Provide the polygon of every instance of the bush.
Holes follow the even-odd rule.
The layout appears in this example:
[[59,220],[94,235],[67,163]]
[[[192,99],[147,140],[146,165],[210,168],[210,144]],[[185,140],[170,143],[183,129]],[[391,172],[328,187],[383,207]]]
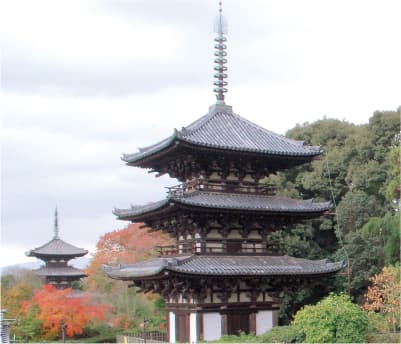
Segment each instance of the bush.
[[306,342],[333,343],[357,343],[364,342],[368,329],[368,319],[366,314],[362,311],[358,305],[352,303],[350,299],[347,295],[343,294],[337,295],[331,294],[316,305],[310,306],[306,306],[296,313],[293,324],[298,327],[298,329],[304,333]]
[[225,335],[223,336],[219,339],[212,342],[219,343],[240,343],[255,342],[259,342],[259,338],[252,334],[247,334],[241,331],[239,335]]
[[122,330],[114,328],[106,324],[101,323],[94,325],[89,325],[85,327],[83,333],[79,336],[75,336],[76,340],[71,340],[68,342],[91,343],[114,343],[116,340],[116,335],[122,331]]
[[298,327],[291,325],[286,326],[282,326],[274,327],[269,331],[260,336],[258,341],[264,343],[298,343],[303,341],[305,337],[302,331]]
[[373,312],[367,312],[367,314],[369,325],[369,332],[372,333],[378,333],[382,334],[390,332],[390,327],[384,316],[382,314]]
[[367,342],[370,343],[400,343],[400,333],[389,333],[383,334],[373,333],[369,333],[367,337]]

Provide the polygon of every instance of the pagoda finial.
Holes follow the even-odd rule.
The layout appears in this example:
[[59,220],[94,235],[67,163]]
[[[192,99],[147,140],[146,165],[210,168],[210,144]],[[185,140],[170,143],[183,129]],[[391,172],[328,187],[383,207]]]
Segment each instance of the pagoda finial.
[[59,239],[59,234],[58,219],[58,215],[57,206],[55,209],[54,228],[54,239]]
[[228,77],[226,73],[227,69],[225,65],[227,62],[226,55],[227,57],[227,52],[225,51],[227,47],[225,43],[227,39],[224,35],[227,34],[227,25],[225,19],[222,14],[222,1],[220,0],[219,3],[219,14],[215,22],[215,31],[217,35],[214,40],[218,43],[214,45],[216,50],[214,54],[216,57],[214,61],[215,65],[214,69],[217,73],[213,75],[215,79],[214,84],[214,91],[216,94],[217,104],[225,104],[224,99],[224,93],[228,92],[226,87],[229,84],[224,80]]

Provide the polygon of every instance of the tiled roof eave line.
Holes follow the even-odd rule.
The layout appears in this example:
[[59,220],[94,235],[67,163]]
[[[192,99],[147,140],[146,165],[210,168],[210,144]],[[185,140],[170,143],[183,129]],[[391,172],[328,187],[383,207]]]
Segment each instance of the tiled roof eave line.
[[[269,155],[273,157],[311,158],[318,156],[322,153],[320,147],[314,147],[317,149],[309,150],[305,147],[313,147],[311,146],[303,146],[294,144],[297,148],[306,150],[303,152],[283,152],[266,149],[260,149],[248,147],[235,147],[210,143],[201,142],[190,138],[188,134],[192,134],[201,128],[201,126],[195,129],[183,133],[175,129],[172,135],[156,144],[139,150],[139,152],[130,154],[123,154],[121,159],[129,165],[136,165],[147,160],[151,160],[170,151],[175,149],[178,144],[182,143],[189,144],[193,148],[199,148],[201,147],[210,149],[223,150],[237,152],[242,152]],[[299,142],[294,140],[288,139],[286,142],[285,137],[281,138],[280,136],[270,132],[265,129],[260,128],[273,135],[278,139],[287,143],[290,142]],[[212,118],[210,117],[208,121]]]
[[138,207],[138,211],[135,213],[135,208],[127,209],[115,209],[113,212],[120,220],[128,220],[133,217],[140,218],[138,217],[146,216],[152,213],[156,214],[164,211],[168,211],[169,207],[179,206],[181,208],[188,209],[201,208],[207,210],[218,211],[216,210],[241,211],[245,211],[270,214],[290,215],[297,214],[313,215],[314,214],[319,215],[327,211],[332,207],[330,202],[316,203],[311,203],[312,207],[310,208],[296,208],[284,207],[276,208],[272,207],[268,208],[259,206],[240,206],[237,204],[214,204],[202,202],[190,201],[193,194],[187,197],[178,196],[170,196],[165,199],[150,205],[146,205],[142,207]]
[[[313,278],[329,276],[333,274],[338,273],[341,269],[337,269],[319,272],[294,273],[293,274],[289,273],[261,273],[247,274],[235,273],[231,274],[219,272],[213,273],[180,271],[178,270],[171,270],[165,269],[165,270],[173,273],[179,276],[189,276],[187,277],[193,276],[193,278],[202,277],[214,278],[218,277],[223,278],[232,278],[251,279],[257,277],[255,276],[268,278],[271,277],[296,278],[297,277],[308,277]],[[138,277],[137,279],[143,279]]]
[[73,257],[69,259],[73,259],[74,257],[78,257],[86,255],[90,251],[84,251],[86,252],[70,254],[62,253],[56,253],[58,252],[52,253],[34,253],[30,255],[33,257],[39,257],[37,258],[43,257],[47,258],[52,257]]
[[213,209],[222,210],[222,209],[243,211],[243,210],[255,212],[262,212],[275,214],[277,213],[281,214],[304,213],[321,213],[326,211],[330,209],[331,205],[327,202],[323,203],[326,204],[320,208],[306,209],[292,209],[288,208],[284,209],[280,208],[270,208],[270,209],[259,207],[240,207],[233,205],[212,205],[199,202],[198,203],[194,202],[193,203],[185,201],[185,198],[181,198],[175,197],[176,198],[171,198],[175,203],[193,208],[194,207],[201,207],[207,209]]
[[235,152],[239,152],[259,154],[268,155],[272,157],[295,158],[312,158],[321,155],[321,151],[312,151],[303,153],[287,152],[282,152],[264,149],[260,149],[243,147],[236,147],[226,146],[215,144],[209,144],[202,142],[194,140],[189,139],[185,138],[178,138],[177,140],[185,144],[187,144],[192,148],[198,148],[202,147],[208,149],[230,151]]
[[135,164],[146,160],[155,156],[169,151],[175,148],[176,141],[179,141],[179,136],[178,131],[174,128],[174,133],[170,136],[163,140],[151,146],[139,149],[139,152],[130,154],[123,154],[121,159],[128,164]]

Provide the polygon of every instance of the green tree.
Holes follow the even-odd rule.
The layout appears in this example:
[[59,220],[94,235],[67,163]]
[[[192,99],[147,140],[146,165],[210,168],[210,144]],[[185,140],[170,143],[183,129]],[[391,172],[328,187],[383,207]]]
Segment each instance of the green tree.
[[375,217],[371,217],[367,223],[363,226],[362,231],[362,237],[370,239],[377,239],[378,242],[383,251],[384,265],[390,265],[395,264],[400,262],[400,217],[398,214],[392,215],[391,213],[387,213],[383,218]]
[[364,342],[368,329],[368,319],[366,314],[361,310],[359,306],[351,302],[350,298],[346,295],[342,294],[339,295],[331,294],[317,304],[306,306],[296,313],[293,324],[301,330],[305,335],[306,342],[311,343],[357,343]]
[[350,232],[355,232],[361,229],[371,216],[383,215],[383,209],[378,205],[379,203],[376,197],[370,196],[363,191],[356,191],[354,192],[348,192],[342,199],[337,208],[337,212],[340,229],[343,235],[344,235]]
[[[393,218],[385,218],[397,216],[399,197],[400,149],[396,147],[399,141],[400,119],[400,108],[395,111],[376,111],[367,124],[357,126],[348,122],[331,119],[325,119],[310,123],[299,125],[287,132],[286,136],[293,139],[302,140],[307,144],[322,147],[324,154],[311,162],[266,178],[266,182],[275,185],[278,194],[288,197],[321,201],[329,200],[337,205],[336,216],[323,218],[287,227],[271,236],[269,240],[283,248],[286,254],[313,259],[329,257],[334,260],[350,260],[351,270],[350,279],[351,293],[360,303],[369,285],[369,278],[380,271],[383,266],[389,262],[399,261],[399,241]],[[315,299],[306,289],[285,298],[281,310],[281,320],[286,323],[294,311],[307,300],[311,303],[316,302],[321,296],[317,292]],[[391,230],[382,231],[382,235],[365,235],[363,228],[374,217],[386,221]],[[347,290],[347,277],[337,276],[334,283],[326,288],[338,292]]]
[[390,167],[390,176],[386,182],[384,194],[387,201],[395,205],[395,209],[398,210],[399,206],[400,198],[401,181],[400,177],[401,165],[400,159],[401,155],[401,147],[397,147],[392,149],[388,156],[388,163]]
[[395,111],[375,111],[373,115],[369,120],[368,128],[371,135],[373,144],[377,147],[383,147],[388,148],[394,145],[394,136],[400,132],[400,107]]

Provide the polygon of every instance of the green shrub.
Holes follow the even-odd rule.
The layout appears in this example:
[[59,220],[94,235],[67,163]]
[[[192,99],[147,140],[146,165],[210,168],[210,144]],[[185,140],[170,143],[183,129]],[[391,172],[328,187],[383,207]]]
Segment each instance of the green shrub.
[[116,341],[116,336],[119,332],[123,332],[119,329],[116,329],[106,324],[102,324],[90,325],[85,327],[83,333],[79,336],[75,336],[75,340],[69,340],[69,342],[90,343],[106,343],[104,342],[113,343]]
[[373,312],[368,312],[365,314],[367,314],[369,325],[369,332],[372,333],[386,333],[390,332],[390,328],[389,324],[386,320],[386,319],[382,314]]
[[362,311],[358,305],[352,303],[350,299],[347,295],[343,294],[337,295],[331,294],[316,305],[310,306],[306,306],[296,313],[293,323],[296,326],[305,334],[305,340],[309,343],[313,342],[326,343],[357,343],[364,342],[368,331],[368,319],[366,314]]
[[240,343],[255,342],[259,342],[259,338],[252,334],[245,334],[245,333],[241,331],[239,335],[226,335],[222,336],[219,340],[214,341],[214,343]]
[[367,337],[367,342],[370,343],[399,343],[401,342],[400,333],[384,333],[386,334],[378,333],[369,333]]
[[280,326],[274,327],[269,331],[258,337],[258,342],[265,343],[298,343],[303,341],[305,336],[301,330],[295,326],[291,325],[286,326]]

